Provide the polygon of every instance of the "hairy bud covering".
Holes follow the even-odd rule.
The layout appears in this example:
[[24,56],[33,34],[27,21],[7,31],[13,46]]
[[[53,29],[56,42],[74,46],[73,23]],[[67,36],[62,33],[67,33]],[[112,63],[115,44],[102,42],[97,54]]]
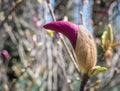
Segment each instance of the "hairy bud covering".
[[89,32],[84,26],[80,26],[78,32],[76,44],[75,51],[77,59],[76,64],[77,62],[78,67],[81,68],[84,73],[86,73],[96,65],[96,61],[97,53],[96,48],[93,37],[92,36]]

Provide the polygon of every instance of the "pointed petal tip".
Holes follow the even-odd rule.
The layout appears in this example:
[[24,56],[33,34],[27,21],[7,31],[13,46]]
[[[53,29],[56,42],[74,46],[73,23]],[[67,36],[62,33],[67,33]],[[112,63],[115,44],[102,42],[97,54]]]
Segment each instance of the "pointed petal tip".
[[44,26],[43,24],[43,28],[47,29],[47,25],[49,24],[45,24]]
[[56,31],[60,29],[59,28],[58,25],[59,27],[59,22],[57,21],[52,22],[48,23],[43,26],[45,29],[48,29]]
[[42,27],[46,29],[48,28],[48,24],[46,24]]

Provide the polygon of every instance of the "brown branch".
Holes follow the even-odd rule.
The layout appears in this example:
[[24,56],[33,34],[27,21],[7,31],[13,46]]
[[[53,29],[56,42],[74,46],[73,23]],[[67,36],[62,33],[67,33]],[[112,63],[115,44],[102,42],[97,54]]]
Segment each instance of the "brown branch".
[[89,79],[89,78],[88,74],[83,74],[82,79],[80,86],[80,87],[79,91],[84,91],[86,85]]

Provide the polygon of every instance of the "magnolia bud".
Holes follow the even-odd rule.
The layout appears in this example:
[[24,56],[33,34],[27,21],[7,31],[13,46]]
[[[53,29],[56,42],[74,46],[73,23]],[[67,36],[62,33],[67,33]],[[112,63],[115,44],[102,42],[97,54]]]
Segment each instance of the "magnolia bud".
[[96,64],[97,53],[96,48],[93,37],[92,36],[87,29],[83,26],[79,26],[75,24],[65,21],[55,21],[57,22],[52,22],[45,25],[44,24],[44,28],[53,30],[61,33],[65,35],[70,41],[75,51],[76,56],[77,58],[76,62],[77,66],[81,69],[83,73],[88,73],[89,70],[93,68]]
[[76,63],[78,64],[79,68],[81,68],[84,73],[86,73],[96,65],[96,63],[97,53],[96,48],[93,37],[92,36],[87,29],[83,26],[79,26],[79,28],[77,38],[76,44],[75,51],[77,58],[77,62]]

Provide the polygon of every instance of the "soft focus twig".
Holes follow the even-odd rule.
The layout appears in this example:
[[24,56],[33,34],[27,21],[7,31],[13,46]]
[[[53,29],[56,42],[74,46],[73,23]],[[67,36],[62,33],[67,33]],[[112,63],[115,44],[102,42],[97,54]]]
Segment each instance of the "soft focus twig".
[[[102,82],[103,84],[104,82],[104,86],[100,89],[103,91],[105,91],[106,90],[108,85],[117,77],[117,70],[116,70],[118,66],[116,65],[119,64],[119,58],[120,54],[118,53],[117,52],[115,56],[114,56],[112,61],[114,62],[114,63],[111,68],[110,71],[112,71],[111,77],[110,78],[106,78],[108,79]],[[115,61],[116,61],[116,62],[115,63]]]
[[[76,67],[75,60],[73,54],[72,55],[64,40],[63,39],[63,38],[61,34],[59,38],[61,39],[62,44],[63,44],[66,51],[68,55],[75,65],[76,68],[77,66]],[[53,12],[53,9],[52,8],[49,0],[47,0],[48,7],[53,20],[54,21],[56,21],[55,16]],[[63,68],[59,65],[60,68],[62,68],[63,73],[66,80],[67,80],[66,74]],[[77,67],[77,70],[79,73],[80,73],[78,69]],[[73,52],[74,52],[73,48],[72,51]]]
[[16,44],[17,44],[17,41],[14,34],[12,30],[12,27],[10,26],[6,23],[4,25],[6,31],[10,37],[13,43]]
[[[59,38],[61,39],[61,40],[63,44],[65,49],[66,49],[68,55],[73,62],[74,64],[75,62],[75,60],[73,56],[70,52],[70,51],[67,46],[65,42],[62,37],[62,36],[61,34]],[[55,16],[53,12],[53,10],[49,0],[47,0],[47,4],[51,15],[54,22],[55,20],[56,22]],[[61,66],[59,64],[59,66],[63,72],[65,78],[67,81],[67,78],[65,72]],[[58,33],[57,32],[57,34],[58,34]],[[75,66],[76,66],[76,65],[75,64]],[[78,69],[77,70],[78,72]]]
[[33,64],[32,63],[22,69],[20,75],[19,73],[19,77],[18,75],[17,78],[12,81],[9,87],[9,91],[12,91],[15,84],[18,78],[19,79],[22,75],[23,77],[23,75],[27,70],[29,68],[31,68],[29,67]]
[[110,78],[106,84],[104,84],[103,88],[102,86],[102,91],[106,91],[107,86],[111,83],[116,76],[116,71],[115,69],[111,78]]
[[2,27],[7,20],[9,15],[14,11],[15,11],[16,8],[19,7],[20,4],[21,6],[22,0],[19,0],[19,2],[17,2],[15,6],[11,8],[11,10],[6,14],[5,18],[0,24],[0,29]]
[[53,61],[53,59],[51,55],[52,53],[50,47],[51,49],[51,42],[48,42],[46,45],[47,49],[47,53],[48,57],[49,58],[47,63],[49,64],[47,64],[48,68],[48,86],[47,84],[48,88],[48,91],[52,91],[53,87],[52,86],[53,81],[52,80],[53,70],[52,72],[53,63],[52,59]]
[[[75,60],[73,56],[70,51],[65,42],[62,38],[62,35],[60,35],[60,38],[63,44],[66,51],[68,55],[75,65],[76,69],[79,71],[77,67],[76,68]],[[51,15],[53,19],[53,21],[56,21],[55,16],[53,12],[53,10],[50,3],[50,0],[47,0],[48,7]]]
[[84,22],[83,13],[84,12],[80,11],[80,16],[82,24],[85,25]]
[[53,12],[52,5],[51,7],[50,0],[47,0],[48,7],[53,20],[54,21],[56,21],[55,16]]

